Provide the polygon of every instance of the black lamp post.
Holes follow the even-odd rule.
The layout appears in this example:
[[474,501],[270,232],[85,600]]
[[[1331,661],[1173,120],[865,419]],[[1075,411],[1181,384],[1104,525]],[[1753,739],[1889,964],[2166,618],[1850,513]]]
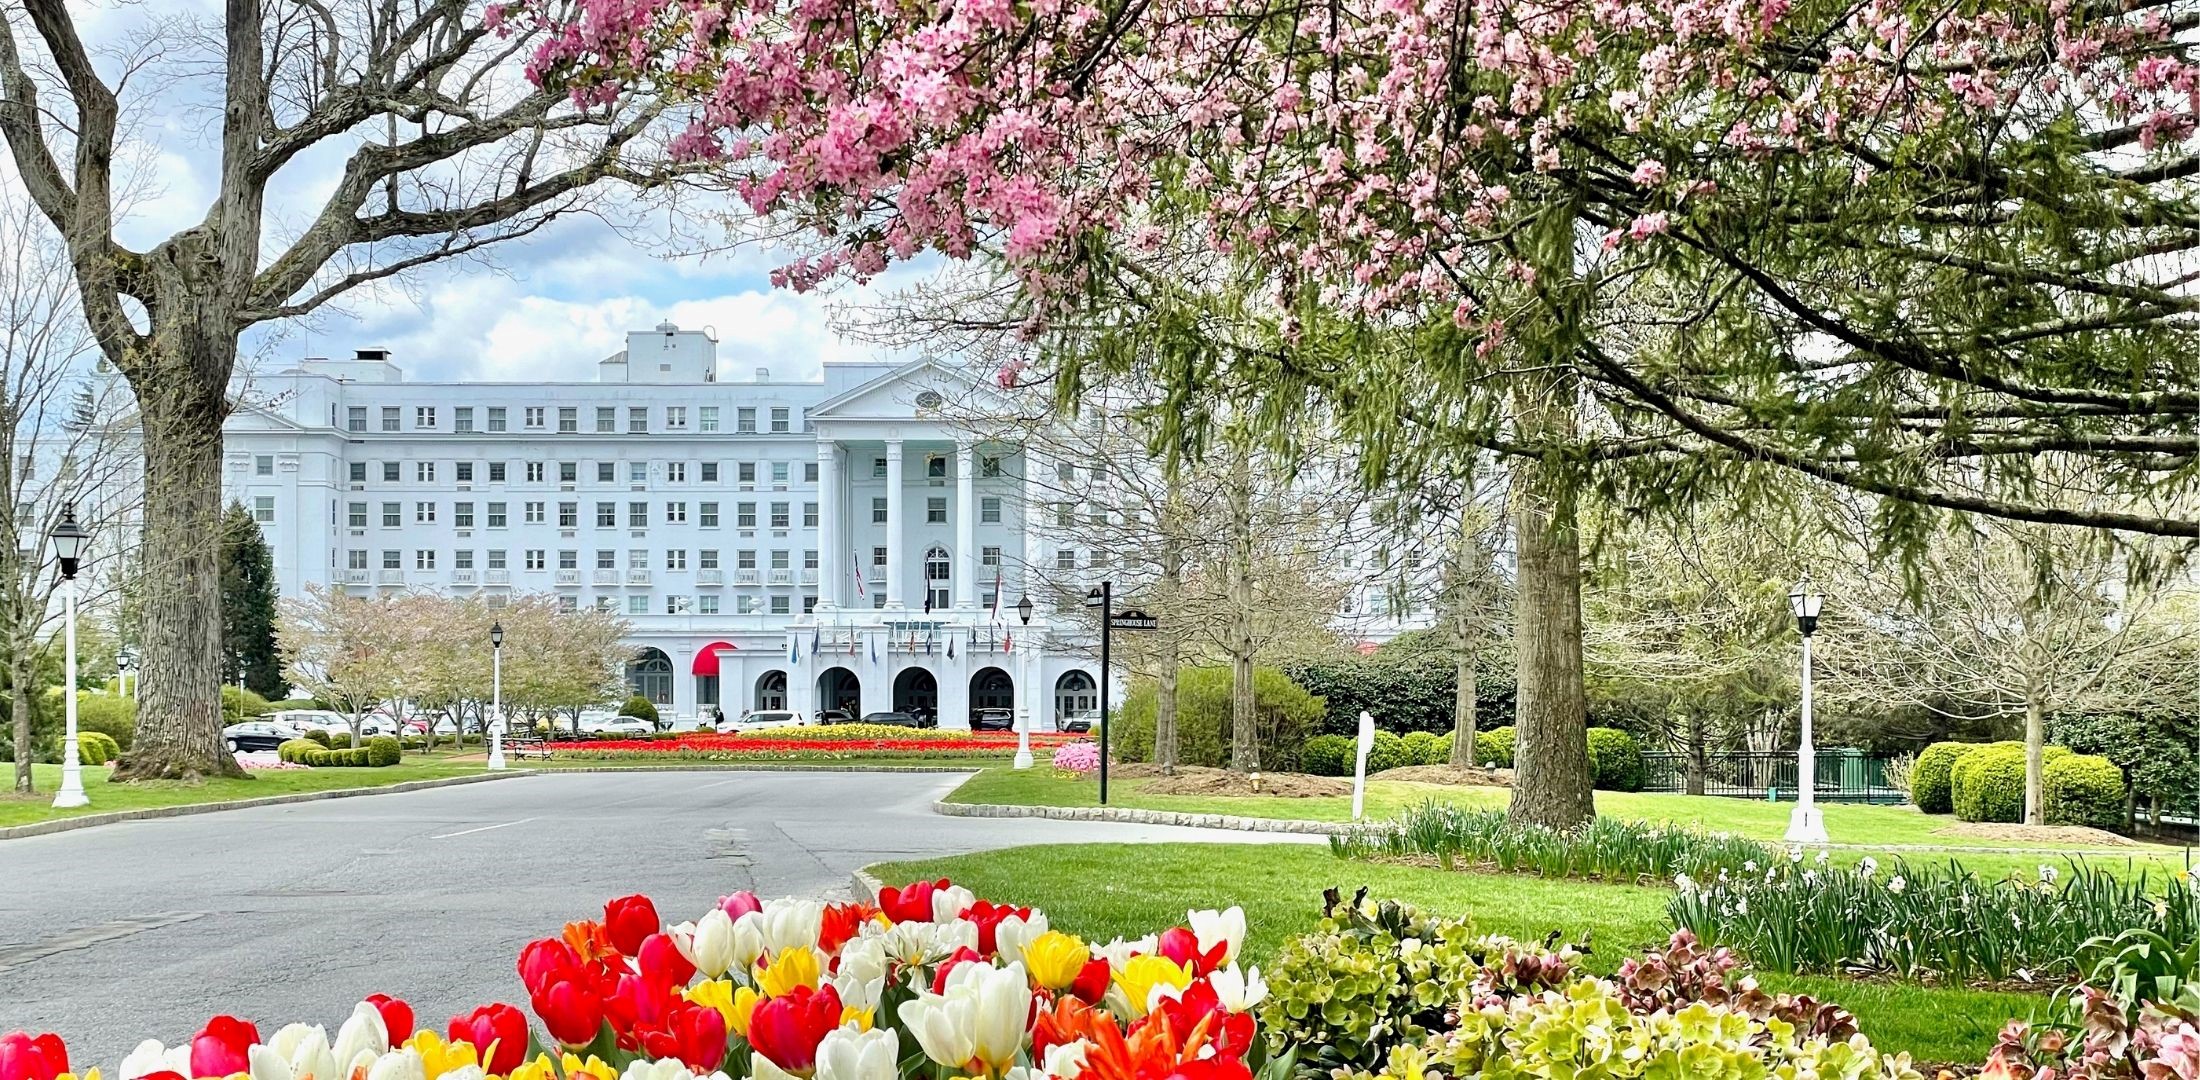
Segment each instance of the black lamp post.
[[[1029,739],[1033,710],[1027,707],[1017,709],[1019,738],[1018,749],[1012,765],[1017,769],[1031,768],[1033,761]],[[1023,626],[1029,627],[1033,612],[1033,605],[1027,594],[1014,606]],[[1028,697],[1030,690],[1028,683],[1033,676],[1028,674],[1033,665],[1019,657],[1015,660],[1025,674],[1019,676],[1016,686]],[[1024,656],[1032,655],[1028,647]]]
[[61,573],[65,612],[65,672],[64,677],[65,737],[61,785],[52,804],[58,808],[85,806],[89,801],[83,786],[78,736],[76,629],[76,577],[90,535],[75,518],[73,503],[66,503],[50,536]]
[[500,771],[506,767],[502,751],[502,736],[504,729],[504,721],[501,709],[501,647],[503,643],[505,632],[500,619],[493,622],[489,632],[492,649],[492,708],[493,718],[489,724],[491,745],[486,767],[492,771]]
[[1792,844],[1826,844],[1829,840],[1822,814],[1815,802],[1815,752],[1813,731],[1812,640],[1823,603],[1823,596],[1813,591],[1806,583],[1798,585],[1789,597],[1801,636],[1800,737],[1798,756],[1798,803],[1791,815],[1791,822],[1785,838]]
[[1109,754],[1110,738],[1109,693],[1112,628],[1112,580],[1104,580],[1099,586],[1089,591],[1086,600],[1087,606],[1100,608],[1102,626],[1099,689],[1099,803],[1104,806],[1108,803]]

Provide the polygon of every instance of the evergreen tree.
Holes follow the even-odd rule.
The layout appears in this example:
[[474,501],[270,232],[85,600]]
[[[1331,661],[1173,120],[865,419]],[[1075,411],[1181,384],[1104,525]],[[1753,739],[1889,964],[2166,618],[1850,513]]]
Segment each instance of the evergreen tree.
[[225,684],[235,684],[241,671],[247,687],[268,700],[281,700],[290,688],[284,677],[275,639],[277,592],[272,555],[257,524],[241,502],[232,502],[225,515],[221,548],[220,593],[223,632],[222,675]]

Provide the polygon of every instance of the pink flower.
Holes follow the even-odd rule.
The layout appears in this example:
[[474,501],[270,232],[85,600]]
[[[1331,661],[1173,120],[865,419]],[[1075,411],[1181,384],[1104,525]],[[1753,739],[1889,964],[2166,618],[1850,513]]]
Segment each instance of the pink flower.
[[1664,182],[1668,175],[1666,167],[1655,159],[1644,159],[1635,168],[1632,175],[1634,183],[1647,187],[1654,187]]

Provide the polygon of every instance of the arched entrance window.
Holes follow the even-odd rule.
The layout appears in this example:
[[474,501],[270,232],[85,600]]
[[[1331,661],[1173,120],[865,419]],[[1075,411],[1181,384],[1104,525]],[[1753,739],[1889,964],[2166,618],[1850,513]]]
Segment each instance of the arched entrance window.
[[626,675],[630,693],[644,697],[655,705],[668,706],[673,702],[673,666],[668,656],[662,651],[653,647],[644,647],[627,666]]
[[756,683],[753,708],[759,710],[784,710],[787,706],[787,674],[783,671],[774,670],[764,673]]
[[860,680],[851,670],[841,667],[832,667],[819,674],[818,682],[818,707],[821,711],[840,710],[852,719],[859,714],[861,697]]
[[1014,688],[1012,679],[1007,672],[997,667],[985,667],[972,674],[969,691],[969,702],[971,710],[986,709],[1014,709]]
[[947,549],[939,545],[934,545],[925,553],[924,572],[926,584],[928,610],[943,610],[951,606],[950,593],[951,559]]
[[1098,709],[1097,684],[1091,675],[1081,670],[1072,670],[1059,677],[1055,690],[1055,712],[1057,721],[1083,714],[1096,714]]
[[937,681],[931,673],[921,668],[907,668],[896,677],[893,688],[893,711],[911,713],[923,718],[936,718],[938,701]]

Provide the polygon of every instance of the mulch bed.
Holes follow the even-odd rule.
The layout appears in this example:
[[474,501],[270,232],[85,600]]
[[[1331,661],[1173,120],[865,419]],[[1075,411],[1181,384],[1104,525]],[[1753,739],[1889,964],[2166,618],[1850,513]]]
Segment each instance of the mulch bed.
[[2118,834],[2095,828],[2080,826],[2061,826],[1960,822],[1936,830],[1934,835],[1975,839],[2007,841],[2026,841],[2106,847],[2138,846],[2136,841]]
[[1447,765],[1416,765],[1391,769],[1375,774],[1371,779],[1392,780],[1463,786],[1512,787],[1514,774],[1512,769],[1495,769],[1479,767],[1458,767]]
[[1251,776],[1213,767],[1177,766],[1173,776],[1163,776],[1158,766],[1148,763],[1111,764],[1111,777],[1152,779],[1139,789],[1146,794],[1207,796],[1261,796],[1304,798],[1350,795],[1350,780],[1293,773],[1261,772],[1256,787]]

